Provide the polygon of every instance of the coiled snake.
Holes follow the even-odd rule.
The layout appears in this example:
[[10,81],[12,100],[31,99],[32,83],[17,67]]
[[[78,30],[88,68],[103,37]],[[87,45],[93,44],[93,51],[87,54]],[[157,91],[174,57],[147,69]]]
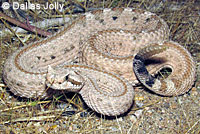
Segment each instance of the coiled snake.
[[[48,97],[62,90],[76,92],[80,93],[83,99],[90,108],[101,114],[112,116],[119,115],[127,111],[133,103],[134,91],[132,85],[139,83],[137,79],[152,91],[165,96],[171,96],[183,94],[191,88],[195,79],[195,63],[188,51],[177,43],[171,41],[167,41],[169,36],[169,30],[167,25],[161,18],[150,12],[138,9],[124,8],[116,8],[114,9],[104,9],[86,13],[75,20],[70,22],[65,28],[52,36],[42,40],[21,48],[8,57],[6,61],[3,73],[3,77],[5,82],[13,93],[22,97],[33,98],[43,98]],[[156,73],[164,67],[169,67],[172,71],[171,75],[165,79],[161,80],[157,79],[150,75]],[[144,61],[150,57],[159,61],[155,64],[149,64],[146,70]],[[79,64],[72,63],[77,57],[79,60]]]

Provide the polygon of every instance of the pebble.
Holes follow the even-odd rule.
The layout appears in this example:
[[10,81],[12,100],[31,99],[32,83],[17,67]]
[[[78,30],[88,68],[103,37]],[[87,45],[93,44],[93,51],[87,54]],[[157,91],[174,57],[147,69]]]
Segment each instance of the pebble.
[[196,91],[192,91],[191,94],[193,96],[197,96],[198,94],[198,92]]
[[[72,105],[70,105],[68,103],[61,103],[57,105],[57,108],[59,108],[59,109],[65,109],[66,108],[66,110],[72,110],[73,108],[72,108]],[[67,107],[67,108],[66,107]]]
[[139,108],[144,106],[144,103],[140,101],[135,101],[136,106],[139,107]]
[[134,123],[138,120],[137,119],[135,115],[132,115],[129,117],[132,122],[133,123]]
[[115,132],[118,131],[118,128],[114,127],[110,127],[111,130]]
[[170,105],[167,101],[165,104],[164,102],[164,106],[167,110],[170,106]]
[[144,109],[140,109],[140,110],[135,111],[134,115],[138,118],[140,118],[142,114],[143,110]]
[[73,129],[72,124],[70,127],[69,125],[69,130],[72,131]]
[[153,114],[153,110],[147,110],[147,115],[150,116]]
[[130,121],[131,119],[132,123],[135,123],[137,120],[138,119],[140,118],[144,110],[142,109],[135,111],[135,113],[134,114],[130,116]]
[[119,119],[118,117],[118,121],[121,121],[122,123],[123,119],[121,116]]
[[163,108],[161,111],[161,113],[165,113],[166,112]]

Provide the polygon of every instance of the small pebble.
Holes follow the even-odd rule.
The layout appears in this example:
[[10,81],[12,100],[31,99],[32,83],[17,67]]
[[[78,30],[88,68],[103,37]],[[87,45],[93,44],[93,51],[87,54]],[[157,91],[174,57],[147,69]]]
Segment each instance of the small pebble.
[[191,94],[193,96],[197,96],[198,94],[198,92],[196,91],[192,91]]
[[111,127],[111,130],[115,132],[119,130],[119,129],[115,127]]
[[164,102],[164,106],[167,110],[170,106],[170,104],[166,102],[165,104]]
[[149,107],[146,107],[144,108],[146,111],[150,109]]
[[69,126],[69,130],[72,131],[73,129],[73,127],[71,126]]
[[142,114],[143,110],[144,109],[139,109],[141,110],[137,110],[134,114],[137,118],[140,118]]
[[121,117],[117,119],[119,120],[117,121],[123,121],[122,117]]
[[137,120],[137,119],[135,115],[131,115],[130,118],[130,120],[133,122],[131,123],[135,123]]
[[165,113],[166,112],[163,108],[161,111],[161,113]]
[[164,118],[160,117],[159,121],[162,121],[163,119]]
[[140,108],[140,107],[144,106],[144,103],[140,101],[135,101],[136,106]]

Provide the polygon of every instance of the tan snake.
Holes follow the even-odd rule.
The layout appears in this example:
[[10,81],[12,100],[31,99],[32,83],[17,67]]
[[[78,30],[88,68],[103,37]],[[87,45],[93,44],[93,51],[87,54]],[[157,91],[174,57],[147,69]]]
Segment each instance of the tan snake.
[[[18,50],[8,57],[6,61],[3,73],[3,77],[5,82],[13,93],[22,97],[33,98],[42,98],[50,96],[59,91],[56,90],[63,90],[75,92],[79,92],[88,106],[92,109],[99,113],[110,116],[119,115],[127,111],[133,103],[134,91],[132,86],[129,82],[133,84],[138,82],[136,76],[134,75],[133,68],[139,80],[150,89],[159,94],[168,96],[172,96],[182,94],[188,91],[191,87],[195,79],[195,64],[191,56],[186,49],[174,42],[170,41],[167,42],[169,35],[168,25],[159,17],[152,13],[138,9],[124,8],[118,8],[116,9],[104,9],[86,13],[70,23],[62,30],[50,37],[46,39],[33,43]],[[149,75],[156,73],[164,67],[168,67],[172,69],[172,73],[167,79],[159,80]],[[149,64],[146,71],[143,61],[149,58],[148,55],[159,62],[156,64]],[[80,64],[72,64],[71,61],[78,57]],[[133,60],[135,56],[134,65],[133,67]]]

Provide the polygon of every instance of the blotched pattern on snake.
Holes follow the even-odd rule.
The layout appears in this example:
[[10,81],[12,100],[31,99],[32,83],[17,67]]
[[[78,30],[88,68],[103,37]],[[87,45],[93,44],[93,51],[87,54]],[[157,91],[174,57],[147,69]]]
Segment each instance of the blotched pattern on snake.
[[[3,73],[3,77],[5,82],[13,93],[22,97],[35,98],[43,98],[51,96],[61,90],[76,92],[80,93],[83,99],[89,107],[99,113],[110,116],[119,115],[127,111],[133,103],[134,93],[133,85],[137,84],[138,80],[148,88],[159,94],[166,96],[171,96],[183,94],[190,89],[195,79],[195,63],[188,51],[177,43],[171,41],[167,41],[169,37],[169,30],[165,21],[153,13],[139,9],[123,8],[117,8],[115,9],[105,9],[81,14],[77,19],[70,22],[61,31],[46,39],[33,43],[21,48],[8,57],[6,61]],[[154,74],[165,67],[169,67],[172,71],[171,75],[166,79],[162,80],[156,79],[149,74]],[[150,57],[157,62],[146,65],[147,70],[143,62]],[[74,59],[78,59],[79,64],[73,64]]]

